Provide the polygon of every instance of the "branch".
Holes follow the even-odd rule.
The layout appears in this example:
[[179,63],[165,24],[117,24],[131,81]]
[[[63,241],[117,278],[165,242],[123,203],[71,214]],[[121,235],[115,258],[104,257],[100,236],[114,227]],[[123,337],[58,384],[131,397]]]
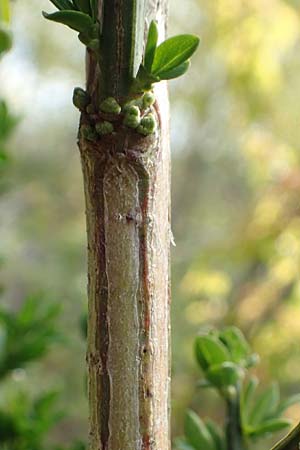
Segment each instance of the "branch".
[[300,448],[300,422],[291,432],[274,446],[271,450],[299,450]]

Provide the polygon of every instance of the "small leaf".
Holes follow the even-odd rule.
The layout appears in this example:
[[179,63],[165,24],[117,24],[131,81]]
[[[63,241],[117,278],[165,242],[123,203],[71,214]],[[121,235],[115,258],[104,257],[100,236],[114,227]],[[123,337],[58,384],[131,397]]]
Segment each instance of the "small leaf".
[[248,422],[248,417],[250,413],[254,394],[259,382],[257,378],[255,377],[251,377],[248,381],[248,382],[241,395],[241,400],[243,421],[246,425]]
[[281,440],[273,447],[272,446],[272,450],[297,450],[299,449],[300,439],[300,424],[299,424],[291,430],[290,433]]
[[222,342],[226,345],[230,352],[232,356],[232,360],[237,363],[241,363],[245,365],[247,358],[251,353],[251,349],[242,332],[237,328],[233,326],[225,328],[220,334],[219,337]]
[[97,19],[98,11],[98,0],[90,0],[90,7],[92,16],[95,21]]
[[192,35],[179,35],[168,39],[158,46],[155,52],[154,60],[152,65],[151,72],[155,75],[159,76],[159,73],[164,73],[169,71],[180,65],[184,62],[190,58],[197,48],[199,44],[199,37]]
[[288,398],[287,399],[280,402],[277,411],[277,415],[280,415],[287,409],[291,406],[297,403],[300,403],[300,394],[296,394],[294,395],[293,395]]
[[185,417],[185,421],[184,425],[185,435],[188,443],[197,450],[215,450],[214,443],[212,437],[204,423],[197,414],[190,410],[188,410]]
[[264,421],[264,420],[272,417],[276,411],[278,407],[279,401],[279,389],[277,384],[273,383],[271,386],[264,391],[262,393],[258,398],[253,408],[249,417],[249,425],[257,425]]
[[73,0],[73,2],[76,8],[80,11],[89,15],[91,14],[90,4],[90,0]]
[[213,439],[215,445],[215,449],[218,450],[226,450],[226,447],[225,438],[220,428],[216,423],[209,419],[205,421],[205,424]]
[[201,335],[196,337],[195,344],[195,351],[197,360],[199,364],[204,371],[208,369],[209,366],[219,364],[230,360],[230,356],[228,351],[222,342],[210,336],[205,335]]
[[230,386],[236,386],[238,382],[242,379],[244,375],[244,371],[239,366],[234,363],[228,361],[221,364],[217,364],[209,368],[206,374],[209,381],[219,388],[222,388]]
[[287,419],[270,419],[270,420],[263,422],[255,427],[250,427],[247,431],[246,427],[246,432],[248,436],[252,437],[256,437],[283,430],[284,429],[291,426],[292,423],[293,422]]
[[195,450],[194,447],[193,447],[187,443],[186,439],[182,437],[179,437],[175,439],[174,444],[175,449],[180,450]]
[[176,78],[181,76],[185,73],[186,73],[190,66],[190,60],[188,60],[173,69],[170,70],[166,72],[159,73],[158,75],[161,81],[162,80],[167,80]]
[[74,6],[70,0],[50,0],[57,9],[62,10],[75,10]]
[[154,58],[157,45],[158,37],[158,31],[157,22],[152,20],[149,29],[147,41],[145,51],[145,56],[144,65],[146,69],[151,73],[151,69]]
[[91,31],[93,24],[92,19],[88,15],[78,11],[61,11],[50,14],[43,12],[43,16],[47,19],[56,22],[61,23],[70,27],[70,28],[83,33],[88,33]]

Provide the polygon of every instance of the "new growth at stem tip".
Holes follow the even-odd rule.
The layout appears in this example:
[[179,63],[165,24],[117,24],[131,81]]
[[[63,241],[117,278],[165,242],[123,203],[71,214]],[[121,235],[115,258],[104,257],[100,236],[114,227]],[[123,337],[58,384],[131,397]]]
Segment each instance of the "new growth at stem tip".
[[[153,84],[163,80],[168,80],[179,77],[187,71],[190,65],[190,58],[196,50],[199,44],[199,39],[196,35],[186,34],[179,35],[169,38],[158,45],[158,29],[156,21],[152,21],[150,25],[143,58],[138,71],[132,81],[130,93],[133,94],[141,93],[152,89]],[[98,14],[98,2],[94,0],[50,0],[59,11],[49,14],[43,11],[43,16],[49,20],[63,24],[78,32],[78,38],[88,49],[96,54],[98,61],[101,61],[101,36],[99,23],[97,18]]]

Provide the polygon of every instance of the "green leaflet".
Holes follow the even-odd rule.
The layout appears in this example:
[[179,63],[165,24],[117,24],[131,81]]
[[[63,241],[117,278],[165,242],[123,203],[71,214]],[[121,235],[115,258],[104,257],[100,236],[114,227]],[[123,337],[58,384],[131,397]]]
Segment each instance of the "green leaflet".
[[226,447],[225,438],[222,431],[218,425],[213,421],[209,419],[205,421],[205,424],[213,439],[215,446],[216,450],[226,450]]
[[222,388],[232,386],[236,386],[243,377],[244,373],[241,367],[240,367],[234,363],[228,361],[221,364],[214,365],[209,368],[206,374],[208,380],[213,384],[219,388]]
[[50,0],[54,6],[56,6],[57,9],[62,10],[75,10],[74,6],[70,0]]
[[197,360],[199,364],[204,371],[208,369],[212,365],[220,364],[231,359],[228,351],[222,342],[210,336],[205,335],[201,335],[196,338],[195,343],[195,351]]
[[185,417],[184,429],[186,438],[188,443],[197,450],[216,450],[213,439],[205,424],[204,423],[197,414],[190,410],[188,410]]
[[266,419],[271,418],[275,414],[279,404],[279,390],[278,385],[275,383],[268,388],[264,391],[262,393],[258,398],[252,409],[251,413],[249,416],[249,425],[254,426],[261,423]]
[[43,15],[46,19],[66,25],[75,30],[82,33],[89,34],[93,26],[93,22],[90,16],[81,12],[77,11],[60,11],[50,14],[43,11]]
[[73,0],[73,2],[76,8],[80,11],[89,15],[91,14],[90,1],[91,0]]
[[242,413],[243,423],[246,424],[248,423],[248,418],[251,410],[253,399],[254,394],[256,390],[258,383],[258,379],[255,377],[251,377],[248,382],[246,386],[243,390],[241,396],[241,409]]
[[237,327],[231,326],[233,327],[228,327],[223,330],[220,334],[220,338],[223,343],[227,346],[231,354],[233,361],[237,363],[241,363],[245,365],[247,358],[250,354],[251,350],[249,345],[241,331]]
[[147,40],[145,51],[144,65],[147,71],[151,72],[151,68],[153,63],[154,58],[157,45],[158,37],[158,29],[156,21],[151,21],[151,23],[149,29]]
[[252,437],[256,437],[265,435],[266,434],[272,433],[283,430],[289,427],[292,423],[293,422],[287,419],[283,419],[279,418],[280,419],[271,419],[267,421],[265,421],[255,427],[252,427],[247,430],[247,434]]
[[194,450],[194,447],[193,447],[187,443],[186,439],[182,437],[175,439],[174,445],[177,450]]
[[159,76],[160,80],[166,80],[173,79],[179,77],[185,73],[186,73],[190,66],[190,60],[188,60],[173,69],[170,70],[166,72],[159,73]]
[[300,394],[295,394],[285,400],[281,401],[279,404],[277,411],[278,415],[280,415],[287,409],[291,406],[297,403],[300,403]]
[[185,34],[183,35],[179,35],[168,39],[159,45],[156,50],[151,70],[151,73],[160,77],[160,73],[164,73],[169,71],[180,65],[184,62],[190,58],[197,48],[199,44],[199,37],[192,35]]

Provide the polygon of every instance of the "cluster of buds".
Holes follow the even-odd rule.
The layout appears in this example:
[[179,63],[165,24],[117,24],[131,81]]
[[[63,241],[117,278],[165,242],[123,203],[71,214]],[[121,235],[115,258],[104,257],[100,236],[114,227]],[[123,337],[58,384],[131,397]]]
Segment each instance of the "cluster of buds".
[[[101,136],[108,135],[114,132],[114,126],[112,122],[118,122],[120,119],[123,126],[131,129],[144,136],[152,135],[156,129],[156,121],[155,117],[151,112],[151,106],[155,103],[155,98],[153,92],[146,92],[141,96],[130,101],[121,106],[115,98],[109,97],[103,100],[99,106],[99,115],[91,101],[91,97],[83,88],[75,87],[73,94],[73,103],[79,110],[97,118],[93,125],[85,124],[81,125],[81,134],[86,140],[95,141]],[[102,114],[109,116],[104,116],[106,120],[101,120],[98,116]]]
[[[148,109],[154,104],[155,100],[154,94],[151,92],[145,92],[142,96],[128,102],[123,106],[122,110],[124,114],[123,124],[128,127],[135,129],[138,133],[145,136],[150,135],[154,133],[156,129],[156,121],[154,116],[151,112],[147,112]],[[143,114],[146,110],[146,114]]]

